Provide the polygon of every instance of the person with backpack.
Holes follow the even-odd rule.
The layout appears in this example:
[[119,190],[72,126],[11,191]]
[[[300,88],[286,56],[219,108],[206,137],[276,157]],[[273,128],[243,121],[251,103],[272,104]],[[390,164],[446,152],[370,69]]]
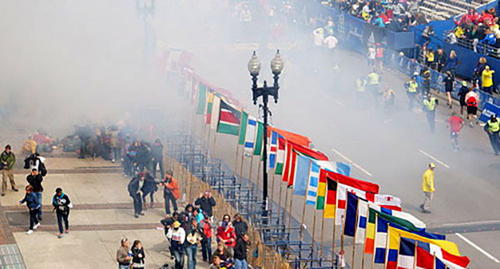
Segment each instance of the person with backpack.
[[37,152],[33,154],[32,154],[24,160],[24,169],[29,169],[29,171],[32,171],[32,169],[36,168],[43,177],[47,175],[47,170],[44,163],[45,159],[46,158],[39,156],[41,155]]
[[33,186],[29,185],[25,188],[26,192],[25,196],[20,202],[19,200],[19,205],[26,203],[29,211],[30,218],[30,222],[29,229],[26,234],[29,235],[33,233],[40,225],[40,221],[38,219],[38,211],[40,210],[41,206],[36,196],[33,192]]
[[[72,204],[69,197],[65,194],[63,192],[62,188],[58,187],[55,191],[55,193],[52,199],[52,204],[56,213],[59,231],[58,236],[60,238],[64,237],[64,233],[69,233],[69,223],[68,219],[70,211],[70,208],[72,208]],[[64,231],[63,228],[63,220],[64,222]]]
[[[37,197],[38,201],[39,204],[42,205],[42,195],[43,189],[42,184],[43,178],[40,174],[36,168],[33,168],[30,175],[28,175],[26,179],[29,184],[33,187],[33,192],[36,197]],[[42,221],[42,209],[41,207],[38,213],[38,219]]]
[[13,168],[16,161],[15,154],[11,151],[11,147],[12,146],[8,145],[4,148],[6,149],[1,153],[0,158],[0,167],[2,170],[2,189],[1,196],[5,196],[5,194],[7,187],[7,179],[8,177],[13,191],[17,192],[16,184],[14,179]]

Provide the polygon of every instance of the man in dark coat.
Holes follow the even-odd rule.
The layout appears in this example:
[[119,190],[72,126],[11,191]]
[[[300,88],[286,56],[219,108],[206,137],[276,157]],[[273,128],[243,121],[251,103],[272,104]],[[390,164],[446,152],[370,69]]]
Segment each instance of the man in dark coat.
[[216,206],[216,202],[209,191],[205,191],[204,193],[200,193],[200,194],[199,198],[195,201],[195,205],[199,206],[203,211],[203,214],[206,216],[212,217],[213,213],[212,207]]
[[165,175],[163,167],[163,148],[164,148],[160,140],[161,139],[156,139],[154,143],[151,147],[152,161],[152,174],[155,179],[156,177],[156,168],[158,164],[160,171],[160,175],[162,179],[166,176]]
[[[33,190],[32,191],[37,198],[40,205],[42,205],[42,195],[43,189],[42,184],[43,178],[36,168],[33,168],[30,175],[28,175],[26,179],[29,184],[29,185],[33,186]],[[42,208],[39,209],[37,215],[39,220],[41,221],[42,219]]]
[[[153,208],[154,204],[154,194],[158,189],[158,182],[153,178],[149,172],[145,172],[145,177],[144,184],[142,188],[143,196],[142,196],[144,204],[146,203],[146,199],[149,194],[151,202],[150,204],[150,208]],[[143,206],[146,207],[146,205]]]
[[141,192],[144,185],[145,175],[145,173],[139,173],[136,177],[132,178],[128,185],[128,189],[129,195],[133,198],[134,208],[134,217],[138,219],[139,215],[144,215],[144,213],[142,213],[142,197]]

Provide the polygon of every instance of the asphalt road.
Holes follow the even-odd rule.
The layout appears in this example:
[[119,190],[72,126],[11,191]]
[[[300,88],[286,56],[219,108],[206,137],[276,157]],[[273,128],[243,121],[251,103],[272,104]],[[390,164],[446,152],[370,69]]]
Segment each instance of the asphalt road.
[[[281,52],[288,55],[288,68],[283,74],[279,104],[271,105],[272,121],[277,127],[297,132],[310,137],[316,147],[329,155],[332,160],[352,163],[352,176],[380,184],[381,192],[396,195],[402,199],[404,210],[423,220],[429,228],[448,234],[448,238],[460,246],[462,254],[471,257],[471,268],[500,268],[500,250],[497,243],[500,237],[500,212],[497,207],[500,202],[500,158],[493,155],[488,139],[481,126],[463,128],[460,137],[461,150],[455,154],[451,148],[448,129],[444,121],[452,112],[442,101],[438,108],[435,133],[430,133],[424,113],[420,110],[408,111],[408,100],[402,86],[405,78],[390,70],[384,70],[382,88],[388,86],[396,91],[396,105],[391,113],[383,113],[381,102],[376,109],[371,96],[367,96],[367,103],[361,105],[355,94],[354,79],[360,75],[366,75],[367,68],[364,60],[360,55],[340,49],[333,60],[309,61],[315,55],[309,50]],[[213,84],[230,89],[252,110],[250,91],[241,89],[250,85],[250,80],[244,81],[244,70],[233,70],[234,77],[224,78],[225,69],[216,73],[203,69],[203,61],[211,61],[210,57],[204,57],[198,70],[205,77],[214,77]],[[421,177],[429,162],[436,163],[436,192],[431,214],[422,214],[418,207],[423,200],[423,194],[420,189]],[[235,64],[245,58],[250,53],[234,51],[227,53],[225,61]],[[302,210],[301,201],[293,205],[294,215],[301,220]],[[311,232],[312,215],[309,210],[304,222]],[[341,71],[335,75],[331,61],[338,63]],[[328,220],[325,224],[325,231],[332,231],[333,227]],[[279,188],[276,182],[274,197],[278,197]],[[331,245],[331,240],[324,243]]]

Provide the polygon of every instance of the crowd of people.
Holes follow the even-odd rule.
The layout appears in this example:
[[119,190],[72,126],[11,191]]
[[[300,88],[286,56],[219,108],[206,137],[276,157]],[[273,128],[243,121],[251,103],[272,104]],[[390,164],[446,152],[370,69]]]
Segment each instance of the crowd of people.
[[409,27],[428,23],[423,13],[419,12],[419,5],[420,1],[416,0],[340,0],[335,3],[340,9],[369,23],[379,27],[388,29],[395,32],[408,31]]

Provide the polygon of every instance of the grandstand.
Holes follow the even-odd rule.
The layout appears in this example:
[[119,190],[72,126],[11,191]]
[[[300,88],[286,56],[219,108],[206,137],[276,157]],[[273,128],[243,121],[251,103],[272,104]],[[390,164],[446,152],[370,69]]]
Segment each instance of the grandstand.
[[420,10],[426,17],[429,21],[442,20],[446,20],[453,16],[457,16],[466,13],[468,9],[473,8],[477,8],[484,4],[488,3],[488,0],[475,0],[470,2],[461,0],[424,0],[420,5]]

